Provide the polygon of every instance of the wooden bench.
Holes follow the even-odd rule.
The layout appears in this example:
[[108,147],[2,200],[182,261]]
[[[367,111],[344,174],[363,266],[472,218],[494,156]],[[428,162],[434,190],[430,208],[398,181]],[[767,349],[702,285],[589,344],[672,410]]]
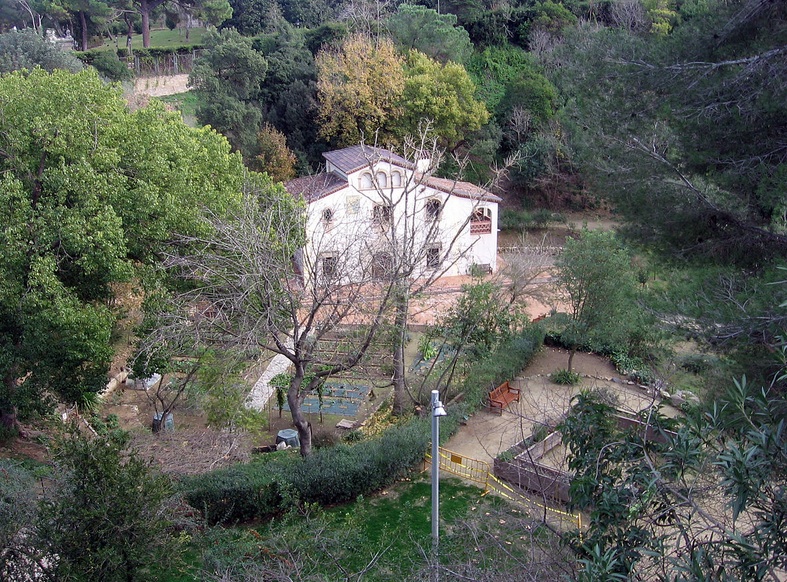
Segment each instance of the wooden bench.
[[508,380],[490,392],[488,396],[489,406],[493,411],[497,411],[501,415],[503,410],[510,402],[519,401],[520,395],[520,389],[511,386]]

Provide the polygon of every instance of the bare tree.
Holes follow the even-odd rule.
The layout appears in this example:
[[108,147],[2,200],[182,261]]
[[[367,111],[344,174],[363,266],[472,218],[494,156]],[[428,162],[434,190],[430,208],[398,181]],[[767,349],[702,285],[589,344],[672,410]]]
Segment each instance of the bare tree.
[[352,24],[352,29],[360,32],[364,35],[370,38],[378,39],[383,31],[384,27],[383,21],[396,10],[396,4],[390,0],[349,0],[344,6],[342,11],[339,16],[340,19],[347,20]]
[[519,243],[516,247],[501,249],[500,256],[503,263],[498,272],[497,280],[502,289],[507,293],[509,305],[513,305],[523,302],[528,298],[544,303],[552,295],[551,278],[555,260],[555,249],[549,245],[546,236],[535,242],[529,241],[524,233],[520,239]]
[[610,11],[612,20],[616,26],[634,32],[640,32],[649,30],[651,24],[646,11],[644,7],[639,0],[618,0],[612,3]]
[[506,127],[506,131],[510,136],[512,141],[517,144],[522,144],[533,127],[533,115],[524,107],[517,105],[512,110],[508,116]]
[[[393,283],[373,279],[357,259],[358,246],[334,247],[328,237],[310,241],[315,254],[303,252],[308,210],[280,187],[258,182],[246,188],[240,206],[228,217],[208,213],[209,235],[180,239],[179,245],[188,251],[171,255],[167,261],[170,268],[195,288],[180,295],[182,305],[202,305],[202,316],[183,319],[183,330],[191,334],[195,342],[238,353],[247,358],[262,350],[282,355],[290,361],[294,372],[287,393],[287,402],[300,439],[302,456],[311,453],[311,426],[301,410],[307,392],[314,390],[328,377],[351,369],[360,362],[383,323],[385,310],[392,297]],[[322,340],[349,327],[353,327],[352,338],[338,350],[333,343],[327,348]]]

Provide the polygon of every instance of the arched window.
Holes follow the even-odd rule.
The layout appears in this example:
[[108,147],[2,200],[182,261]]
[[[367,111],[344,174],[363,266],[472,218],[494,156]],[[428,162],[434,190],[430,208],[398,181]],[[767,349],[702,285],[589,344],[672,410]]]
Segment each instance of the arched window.
[[426,201],[425,208],[426,220],[433,221],[439,218],[441,207],[442,205],[439,199],[432,198]]
[[383,172],[378,172],[375,177],[377,184],[378,188],[383,188],[387,187],[387,175]]
[[470,234],[477,235],[491,234],[492,230],[492,214],[491,209],[484,207],[479,207],[473,210],[470,220]]
[[402,183],[402,177],[401,173],[397,171],[393,171],[391,175],[391,183],[392,187],[401,187]]
[[373,184],[372,177],[370,173],[365,173],[361,175],[360,184],[360,189],[373,189]]

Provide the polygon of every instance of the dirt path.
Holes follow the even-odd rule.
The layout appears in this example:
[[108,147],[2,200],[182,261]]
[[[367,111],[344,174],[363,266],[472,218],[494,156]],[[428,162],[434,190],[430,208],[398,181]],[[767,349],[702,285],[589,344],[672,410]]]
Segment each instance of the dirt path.
[[180,75],[136,78],[133,91],[135,95],[147,95],[151,97],[158,97],[175,94],[182,93],[189,91],[188,82],[189,74],[178,74]]

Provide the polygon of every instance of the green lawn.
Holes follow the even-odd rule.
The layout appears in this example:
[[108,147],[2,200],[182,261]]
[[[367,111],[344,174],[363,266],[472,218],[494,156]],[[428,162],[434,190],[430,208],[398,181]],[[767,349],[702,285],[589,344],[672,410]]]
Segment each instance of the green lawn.
[[[189,32],[189,39],[186,41],[186,33],[184,29],[178,28],[174,30],[170,30],[166,29],[155,29],[151,30],[151,48],[171,48],[201,44],[206,31],[206,28],[192,28]],[[132,37],[132,45],[133,49],[142,49],[143,40],[141,34],[134,34]],[[125,36],[121,35],[118,39],[118,44],[121,48],[125,48]],[[114,42],[108,39],[103,46],[114,48],[115,46]]]
[[196,112],[199,103],[199,99],[194,91],[188,91],[188,92],[159,97],[160,100],[171,105],[180,112],[185,123],[192,127],[197,127]]

